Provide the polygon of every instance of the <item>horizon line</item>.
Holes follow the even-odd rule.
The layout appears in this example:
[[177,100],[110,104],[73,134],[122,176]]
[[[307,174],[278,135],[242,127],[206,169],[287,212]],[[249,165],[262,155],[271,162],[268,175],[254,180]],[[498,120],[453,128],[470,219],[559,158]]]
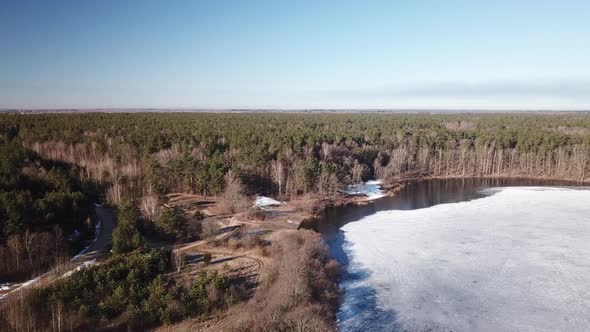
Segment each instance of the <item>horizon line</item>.
[[450,113],[454,112],[461,113],[544,113],[589,113],[590,109],[516,109],[509,109],[449,108],[169,108],[147,107],[122,107],[102,108],[0,108],[0,112],[7,113],[39,112],[52,113],[74,112],[89,113],[95,112],[99,113],[106,112],[133,112],[137,113],[146,112],[162,113],[169,112],[181,113],[204,112],[272,112],[379,112],[402,113],[430,112],[433,113]]

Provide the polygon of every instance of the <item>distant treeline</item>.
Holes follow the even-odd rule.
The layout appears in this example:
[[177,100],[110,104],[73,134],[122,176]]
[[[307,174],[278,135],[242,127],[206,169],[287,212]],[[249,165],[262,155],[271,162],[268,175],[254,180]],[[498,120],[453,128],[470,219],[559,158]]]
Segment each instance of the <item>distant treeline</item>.
[[209,114],[193,113],[155,114],[44,114],[28,115],[8,114],[0,116],[0,131],[5,142],[16,141],[44,158],[79,165],[82,170],[81,176],[106,187],[106,200],[116,203],[129,196],[140,197],[149,193],[189,192],[216,196],[224,190],[224,175],[230,169],[239,175],[248,192],[266,193],[286,198],[308,193],[330,196],[347,184],[377,177],[391,179],[413,176],[520,176],[547,177],[580,181],[587,180],[590,157],[590,115],[584,113],[539,115],[531,114],[295,114]]

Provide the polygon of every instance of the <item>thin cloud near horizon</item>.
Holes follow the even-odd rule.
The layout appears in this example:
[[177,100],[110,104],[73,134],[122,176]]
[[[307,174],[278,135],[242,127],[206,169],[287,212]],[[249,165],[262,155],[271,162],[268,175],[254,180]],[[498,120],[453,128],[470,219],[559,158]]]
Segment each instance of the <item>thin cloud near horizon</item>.
[[539,82],[537,83],[524,81],[494,82],[444,82],[425,84],[413,84],[405,86],[399,86],[335,90],[330,90],[324,91],[327,95],[352,98],[399,97],[412,97],[431,98],[448,97],[452,98],[487,97],[549,97],[566,98],[574,100],[588,101],[590,98],[590,80],[586,81],[582,80],[552,80],[554,81]]

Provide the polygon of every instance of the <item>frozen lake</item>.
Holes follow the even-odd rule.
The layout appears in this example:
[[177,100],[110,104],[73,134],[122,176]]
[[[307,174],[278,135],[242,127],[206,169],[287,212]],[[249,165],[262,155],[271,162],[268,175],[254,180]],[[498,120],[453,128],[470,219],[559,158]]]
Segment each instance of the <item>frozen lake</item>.
[[590,330],[590,190],[546,187],[509,187],[470,193],[449,199],[434,198],[434,204],[427,199],[426,208],[402,210],[373,207],[374,212],[365,214],[358,221],[345,223],[331,240],[331,249],[348,269],[343,282],[345,296],[338,317],[340,331],[351,331],[586,331]]

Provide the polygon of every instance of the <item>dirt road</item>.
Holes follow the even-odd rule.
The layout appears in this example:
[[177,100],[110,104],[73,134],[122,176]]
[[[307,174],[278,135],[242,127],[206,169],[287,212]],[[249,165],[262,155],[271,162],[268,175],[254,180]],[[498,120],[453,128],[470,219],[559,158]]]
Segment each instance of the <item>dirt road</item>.
[[95,205],[96,218],[100,225],[99,231],[94,241],[86,248],[82,252],[75,256],[69,261],[56,267],[42,275],[18,285],[13,289],[6,293],[0,296],[0,302],[7,303],[11,297],[17,295],[21,290],[42,285],[47,285],[64,276],[69,272],[94,262],[104,251],[104,250],[111,241],[112,237],[112,233],[116,225],[116,211],[111,208]]
[[94,242],[90,246],[88,250],[85,254],[75,257],[74,261],[84,261],[88,259],[93,259],[89,257],[94,257],[103,251],[107,245],[111,242],[112,238],[112,233],[116,225],[116,209],[108,208],[100,206],[96,206],[95,210],[98,221],[100,221],[101,225],[99,234]]

